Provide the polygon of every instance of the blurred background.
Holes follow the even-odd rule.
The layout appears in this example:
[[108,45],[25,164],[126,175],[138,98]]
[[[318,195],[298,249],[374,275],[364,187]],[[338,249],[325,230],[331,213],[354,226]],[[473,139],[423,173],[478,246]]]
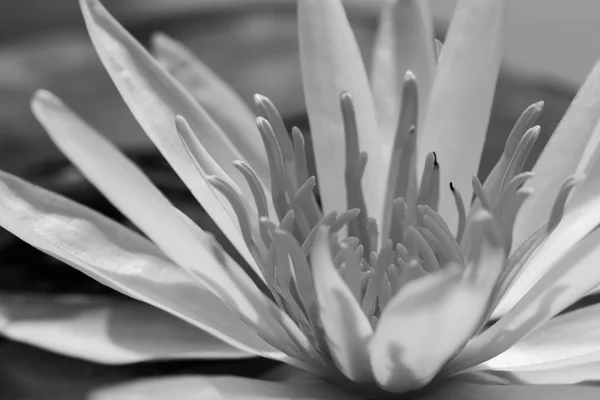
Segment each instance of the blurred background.
[[[154,150],[118,95],[93,50],[81,19],[77,0],[19,0],[0,13],[0,167],[87,204],[116,219],[124,220],[61,156],[30,112],[29,101],[35,89],[44,88],[55,93],[96,128],[120,145],[176,204],[206,226],[207,222],[183,187]],[[294,0],[104,0],[104,5],[146,46],[152,33],[161,30],[186,43],[249,102],[256,91],[270,97],[280,109],[288,126],[297,125],[310,135],[303,102],[297,47]],[[531,103],[542,100],[547,104],[539,122],[543,133],[534,151],[534,160],[566,109],[578,86],[600,52],[600,38],[595,11],[600,11],[600,3],[590,0],[511,0],[506,43],[506,59],[499,81],[480,174],[484,178],[501,152],[507,135],[520,113]],[[51,354],[23,345],[0,340],[0,399],[80,399],[90,387],[135,376],[185,372],[239,373],[243,374],[258,373],[272,365],[264,361],[249,361],[233,364],[154,363],[125,367],[104,367]],[[0,293],[40,293],[47,296],[70,294],[119,297],[112,292],[73,270],[33,250],[5,232],[0,235]],[[367,61],[369,57],[381,0],[347,0],[348,14]],[[456,0],[431,0],[439,39],[443,36]],[[10,318],[0,306],[0,326]]]

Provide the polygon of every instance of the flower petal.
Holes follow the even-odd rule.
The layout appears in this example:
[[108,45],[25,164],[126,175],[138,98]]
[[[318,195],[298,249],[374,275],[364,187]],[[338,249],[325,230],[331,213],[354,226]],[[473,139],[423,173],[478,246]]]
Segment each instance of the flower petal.
[[163,34],[158,34],[153,37],[153,45],[154,53],[169,71],[209,114],[222,129],[237,149],[246,159],[265,184],[269,184],[269,172],[265,150],[255,122],[255,115],[233,89],[214,72],[197,58],[181,43]]
[[[139,169],[114,146],[91,128],[51,93],[39,91],[32,101],[32,109],[58,147],[109,200],[140,229],[161,247],[163,251],[179,264],[185,266],[182,257],[190,254],[190,248],[194,248],[201,253],[202,249],[197,240],[205,241],[207,235],[199,228],[192,230],[191,226],[183,223],[170,203]],[[249,263],[257,268],[241,236],[233,224],[227,225],[227,221],[232,222],[217,198],[211,200],[212,191],[206,186],[207,201],[202,203],[210,209],[222,211],[224,215],[215,219],[213,213],[211,216]],[[199,258],[189,257],[187,264],[196,265]],[[210,270],[211,279],[217,275],[222,268]],[[191,161],[185,149],[182,156]],[[201,177],[197,175],[196,180],[203,183]],[[177,141],[182,142],[177,133]],[[177,236],[173,237],[173,232],[177,232]]]
[[335,363],[343,374],[350,379],[359,382],[372,380],[372,374],[369,359],[368,347],[373,331],[369,322],[351,291],[337,271],[333,263],[329,245],[329,226],[319,228],[311,253],[311,260],[314,284],[318,302],[320,319],[330,351]]
[[416,77],[418,86],[420,115],[419,122],[423,122],[428,103],[436,67],[436,57],[435,53],[433,23],[428,2],[419,0],[392,0],[387,3],[381,13],[378,32],[374,47],[371,71],[371,85],[380,128],[383,136],[391,141],[397,125],[401,107],[402,89],[405,73],[410,69]]
[[362,183],[369,215],[377,216],[381,215],[383,206],[382,195],[385,183],[381,176],[387,163],[382,156],[382,140],[377,122],[370,86],[358,46],[346,16],[341,0],[300,0],[298,6],[300,53],[304,91],[311,129],[321,196],[325,213],[332,211],[342,212],[347,210],[344,179],[345,159],[345,139],[342,115],[340,109],[340,96],[344,91],[351,94],[355,104],[360,149],[367,152],[369,159]]
[[228,345],[203,331],[154,307],[136,301],[95,297],[71,296],[53,297],[41,295],[21,295],[1,294],[0,299],[0,332],[8,338],[70,356],[107,364],[120,364],[154,360],[189,358],[207,359],[246,358],[251,355]]
[[[474,368],[474,370],[488,370],[505,371],[512,375],[514,381],[521,381],[525,383],[576,383],[591,380],[590,371],[598,371],[600,367],[600,305],[593,305],[554,318],[543,325],[500,355]],[[565,368],[582,366],[581,371],[587,373],[579,377],[573,370],[568,374],[561,375],[552,371],[556,370],[565,372]],[[547,371],[546,379],[553,379],[543,381]],[[599,379],[597,374],[594,379]]]
[[165,399],[178,400],[193,400],[206,399],[217,400],[221,399],[234,400],[325,400],[360,400],[360,397],[352,395],[317,379],[313,382],[274,382],[244,378],[223,376],[217,377],[181,376],[182,377],[148,379],[114,386],[98,390],[89,397],[90,400],[161,400]]
[[431,381],[445,363],[465,345],[470,337],[481,325],[481,321],[485,314],[489,297],[504,264],[505,257],[504,251],[495,233],[491,231],[492,215],[480,213],[475,218],[477,236],[481,238],[477,258],[465,267],[450,263],[437,272],[406,284],[394,297],[383,311],[371,343],[371,362],[376,380],[384,389],[395,392],[402,392],[419,388]]
[[147,134],[193,194],[241,253],[249,264],[253,265],[253,259],[243,251],[243,241],[235,229],[233,224],[204,182],[199,176],[176,131],[174,121],[176,115],[183,115],[196,134],[201,134],[202,143],[225,172],[243,189],[247,188],[242,176],[233,167],[232,162],[243,158],[219,127],[208,114],[152,57],[105,9],[97,0],[80,0],[83,13],[91,39],[105,67],[131,111]]
[[449,363],[446,369],[446,373],[455,373],[479,364],[504,352],[530,332],[537,328],[595,288],[600,282],[600,270],[597,266],[597,261],[600,256],[600,229],[597,229],[586,237],[564,256],[553,262],[552,267],[517,304],[493,325],[481,334],[473,339],[469,343],[457,357]]
[[168,261],[160,250],[150,241],[117,223],[85,207],[0,171],[0,225],[24,241],[83,272],[104,284],[135,298],[164,310],[190,323],[243,350],[277,358],[280,354],[255,335],[223,301],[209,290],[222,291],[229,290],[234,297],[237,288],[220,279],[217,272],[222,268],[209,252],[197,252],[203,248],[202,242],[186,240],[186,229],[166,230],[171,234],[178,233],[173,241],[184,245],[181,252],[194,261],[199,260],[214,274],[207,282],[221,287],[208,289],[195,283],[182,269]]
[[[503,34],[506,10],[506,0],[460,0],[458,4],[448,32],[444,47],[444,54],[438,65],[425,122],[422,131],[418,136],[417,157],[417,166],[422,172],[427,153],[436,151],[441,167],[441,187],[447,187],[449,182],[453,183],[464,199],[471,199],[472,193],[471,177],[477,172],[487,129],[503,47]],[[440,194],[440,213],[454,232],[458,220],[455,203],[450,191],[444,189]]]
[[444,382],[439,385],[428,390],[421,394],[417,394],[410,400],[447,400],[451,399],[470,400],[529,400],[533,399],[556,400],[572,399],[583,400],[596,400],[600,394],[600,387],[587,386],[581,385],[508,385],[478,384],[455,380],[448,382]]
[[600,61],[598,61],[586,79],[549,141],[533,169],[535,175],[530,184],[534,191],[534,195],[532,199],[524,204],[516,222],[513,241],[513,248],[522,242],[548,218],[554,201],[562,183],[567,177],[575,173],[587,147],[600,116]]

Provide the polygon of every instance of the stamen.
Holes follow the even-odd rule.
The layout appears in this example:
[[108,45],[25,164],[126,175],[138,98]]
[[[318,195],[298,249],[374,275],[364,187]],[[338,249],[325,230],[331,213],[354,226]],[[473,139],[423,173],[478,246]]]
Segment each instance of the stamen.
[[408,237],[412,242],[416,243],[417,247],[419,253],[423,259],[424,263],[422,265],[424,270],[428,272],[434,272],[440,269],[437,259],[433,250],[425,239],[417,229],[411,226],[407,231],[405,237]]
[[407,71],[404,80],[400,115],[392,149],[388,173],[386,193],[384,199],[384,212],[382,222],[382,239],[388,239],[390,232],[390,227],[392,219],[393,205],[393,200],[399,197],[406,198],[410,182],[412,175],[416,173],[414,166],[414,154],[416,146],[416,127],[418,120],[418,93],[416,79],[414,75],[411,71]]
[[437,39],[434,39],[435,45],[436,54],[436,58],[438,62],[441,58],[443,52],[443,48],[444,46],[442,42]]
[[483,208],[489,211],[489,212],[493,212],[493,208],[491,203],[478,177],[475,174],[472,179],[472,184],[474,193],[477,198],[480,202]]
[[[292,135],[294,144],[295,158],[296,163],[295,168],[297,182],[306,182],[309,178],[305,148],[305,142],[302,133],[298,128],[294,127],[292,130]],[[312,191],[305,211],[307,220],[311,229],[324,217],[316,201],[315,193]]]
[[369,250],[377,243],[371,243],[367,228],[368,218],[361,181],[368,158],[367,153],[359,151],[358,131],[355,110],[352,98],[349,93],[345,92],[340,95],[340,105],[343,119],[345,135],[345,150],[346,164],[345,173],[347,201],[348,208],[357,208],[362,211],[358,217],[350,222],[348,231],[349,235],[358,237],[366,248]]
[[393,242],[397,243],[401,242],[404,236],[406,230],[409,225],[408,220],[408,207],[404,198],[401,197],[394,200],[393,205],[393,210],[392,219],[389,237]]
[[430,230],[439,240],[442,245],[446,250],[451,260],[463,265],[464,261],[459,247],[444,220],[433,210],[430,207],[421,205],[422,206],[418,206],[418,210],[422,217],[424,227]]
[[390,265],[387,272],[387,278],[390,284],[390,287],[392,296],[396,294],[398,291],[399,287],[398,282],[399,284],[399,275],[398,268],[394,265]]
[[506,170],[501,186],[501,192],[504,188],[507,185],[514,176],[522,172],[528,157],[533,147],[539,136],[540,130],[540,126],[534,126],[527,131],[523,136],[516,149]]
[[437,164],[437,156],[432,152],[427,155],[425,163],[425,167],[423,173],[420,186],[419,187],[419,194],[417,200],[417,205],[430,205],[434,200],[433,186],[434,184],[434,170],[438,169]]
[[464,233],[466,222],[466,212],[464,202],[461,195],[455,188],[451,181],[449,185],[451,191],[454,198],[457,209],[458,215],[458,226],[456,235],[455,239],[459,244],[462,239]]
[[293,233],[294,231],[295,213],[293,209],[290,209],[286,214],[282,220],[278,228],[282,230],[284,230],[288,232]]
[[257,117],[257,125],[266,150],[269,165],[271,181],[271,192],[274,206],[279,218],[283,218],[289,206],[287,201],[286,194],[289,190],[289,185],[285,169],[283,162],[283,158],[281,150],[276,140],[274,131],[270,123],[262,117]]
[[309,256],[315,238],[319,228],[323,225],[330,225],[334,222],[337,217],[337,212],[333,211],[328,214],[320,221],[314,227],[306,238],[301,248],[303,253],[307,257]]
[[399,257],[406,261],[408,261],[409,257],[409,255],[408,251],[404,245],[400,243],[397,243],[395,248],[397,253]]
[[449,253],[442,244],[441,242],[430,230],[423,227],[417,227],[417,229],[425,239],[436,255],[439,265],[444,265],[448,261],[452,259]]
[[[296,220],[300,235],[304,239],[315,225],[310,224],[309,219],[307,215],[311,213],[310,207],[310,203],[314,188],[316,184],[316,180],[314,176],[311,176],[296,192],[292,198],[289,206],[296,211]],[[313,215],[312,218],[317,217]]]
[[386,279],[386,273],[389,266],[394,263],[391,239],[389,240],[383,246],[378,256],[375,252],[371,252],[371,263],[374,269],[374,273],[367,287],[362,306],[363,311],[368,318],[372,317],[376,307],[376,302],[383,280]]
[[547,232],[552,232],[560,222],[564,214],[565,206],[570,194],[575,186],[583,180],[583,176],[577,175],[579,176],[571,176],[566,179],[562,185],[557,196],[552,209],[548,222]]
[[371,245],[372,245],[374,249],[375,247],[379,241],[379,234],[377,222],[374,218],[368,217],[367,224],[367,229],[370,240]]
[[403,261],[399,261],[399,273],[395,283],[393,284],[392,289],[395,293],[399,291],[404,286],[408,283],[412,281],[423,277],[427,275],[427,272],[424,271],[416,260],[413,260],[407,263]]
[[350,223],[350,221],[354,220],[361,213],[361,209],[353,209],[347,210],[339,214],[335,221],[331,227],[331,232],[337,232],[342,229],[345,225]]
[[252,168],[243,161],[234,161],[233,165],[244,177],[253,195],[259,217],[264,217],[269,218],[268,205],[266,195],[263,187],[258,176]]
[[511,205],[507,210],[503,210],[503,214],[498,214],[497,220],[500,227],[504,245],[508,254],[510,254],[511,247],[515,222],[519,211],[523,204],[533,193],[533,189],[529,188],[522,188],[517,190],[511,201]]
[[359,266],[360,262],[360,253],[355,250],[353,251],[346,251],[350,248],[343,248],[341,253],[343,253],[342,269],[340,273],[345,282],[355,298],[360,304],[361,300],[361,285],[362,273]]
[[381,313],[385,308],[389,302],[391,298],[391,285],[388,277],[388,273],[386,270],[384,273],[384,279],[382,279],[378,297],[379,315],[381,315]]

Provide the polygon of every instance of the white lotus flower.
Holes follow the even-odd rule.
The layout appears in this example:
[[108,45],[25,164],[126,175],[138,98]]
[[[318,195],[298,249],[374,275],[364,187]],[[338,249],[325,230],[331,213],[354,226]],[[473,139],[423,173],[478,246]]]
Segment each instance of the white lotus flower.
[[314,145],[322,208],[313,194],[316,179],[308,177],[303,136],[296,128],[290,137],[274,105],[262,95],[255,98],[260,116],[254,129],[251,114],[229,88],[180,45],[161,35],[155,43],[164,68],[94,0],[81,0],[85,21],[98,54],[132,113],[202,206],[225,233],[249,267],[247,273],[211,237],[175,209],[131,162],[48,92],[40,91],[33,100],[33,111],[62,151],[105,196],[146,234],[149,240],[90,210],[4,173],[0,174],[0,224],[20,238],[123,293],[168,312],[247,353],[281,361],[308,373],[280,381],[193,377],[168,378],[122,386],[97,393],[98,398],[282,398],[341,399],[393,397],[414,398],[597,398],[600,389],[581,385],[553,386],[597,380],[600,362],[599,305],[556,316],[600,284],[600,270],[593,261],[600,255],[600,148],[593,149],[600,133],[600,66],[594,67],[531,174],[521,169],[540,128],[533,126],[543,104],[529,106],[517,123],[498,163],[483,185],[473,176],[479,164],[501,57],[506,2],[502,0],[460,0],[437,66],[431,21],[425,1],[393,0],[383,12],[370,83],[340,0],[298,0],[299,32],[304,89]]

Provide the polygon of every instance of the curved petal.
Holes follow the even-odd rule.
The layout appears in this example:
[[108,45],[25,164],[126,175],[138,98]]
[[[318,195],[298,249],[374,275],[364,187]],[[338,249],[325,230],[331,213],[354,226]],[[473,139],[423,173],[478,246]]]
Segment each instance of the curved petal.
[[332,357],[340,370],[345,376],[354,381],[368,381],[372,380],[372,374],[369,359],[368,347],[373,331],[369,322],[351,291],[337,271],[333,263],[329,245],[329,227],[320,228],[311,252],[311,259],[314,285],[318,301],[320,319]]
[[420,115],[418,120],[423,123],[434,78],[436,63],[433,22],[428,2],[424,0],[391,0],[383,9],[380,17],[379,28],[373,51],[373,59],[371,69],[371,85],[380,128],[384,137],[391,141],[395,132],[401,107],[402,92],[405,73],[410,69],[416,77],[418,86]]
[[583,156],[600,116],[600,61],[598,61],[590,72],[549,141],[533,169],[535,175],[530,184],[534,191],[534,195],[532,199],[524,204],[515,224],[513,243],[513,248],[522,242],[548,218],[557,194],[563,181],[569,176],[576,173]]
[[165,66],[169,71],[209,114],[222,129],[237,149],[247,160],[265,184],[269,183],[269,172],[266,153],[255,122],[255,115],[233,89],[214,72],[197,58],[181,43],[163,34],[158,34],[153,37],[153,49],[156,56]]
[[89,400],[161,400],[165,399],[178,400],[197,400],[201,399],[224,400],[324,400],[360,400],[360,398],[321,381],[307,382],[274,382],[227,376],[217,377],[181,376],[182,377],[147,379],[100,389],[90,395]]
[[304,94],[309,117],[320,190],[324,212],[336,211],[342,212],[347,210],[344,174],[345,165],[345,139],[343,122],[340,107],[340,95],[344,92],[351,93],[355,104],[360,149],[367,152],[369,158],[362,183],[369,215],[376,216],[381,215],[383,206],[382,195],[385,183],[381,176],[388,162],[382,156],[383,143],[379,130],[369,83],[359,49],[345,13],[341,0],[300,0],[298,6],[300,53]]
[[[169,202],[149,180],[138,167],[129,160],[113,145],[90,127],[69,109],[56,97],[49,92],[39,91],[32,101],[32,110],[59,148],[110,201],[139,228],[154,241],[173,259],[181,265],[191,264],[196,265],[198,257],[184,262],[182,258],[194,248],[201,253],[202,247],[198,245],[198,241],[205,241],[209,238],[200,228],[194,229],[189,225],[184,225]],[[213,210],[221,210],[224,215],[214,218],[216,214],[209,214],[249,263],[258,270],[241,236],[234,225],[226,223],[231,221],[217,198],[213,198],[210,204]],[[210,271],[212,278],[223,268],[217,268]],[[204,182],[196,171],[197,182]],[[213,196],[210,188],[206,187],[207,194]],[[184,146],[176,132],[178,143]],[[191,160],[184,148],[186,159]],[[173,236],[173,232],[178,232],[177,238]]]
[[[175,127],[175,117],[180,114],[186,119],[195,133],[201,135],[200,139],[220,166],[238,185],[250,197],[250,191],[242,177],[233,166],[232,161],[244,159],[210,116],[148,52],[113,18],[97,0],[80,0],[83,13],[90,36],[100,58],[124,100],[141,126],[195,197],[203,206],[209,215],[220,227],[244,256],[243,242],[235,227],[203,180],[199,176],[194,165],[183,146]],[[250,264],[254,264],[252,258],[248,256],[245,260]]]
[[596,387],[580,385],[505,385],[483,384],[464,382],[458,380],[454,380],[430,389],[423,393],[415,395],[411,400],[447,400],[451,399],[470,400],[529,400],[533,399],[556,400],[572,399],[583,400],[596,400],[600,395],[600,387]]
[[597,261],[600,256],[600,230],[596,229],[583,240],[561,259],[555,261],[550,271],[509,311],[493,325],[481,334],[473,339],[469,343],[457,357],[449,363],[446,369],[447,373],[455,373],[493,358],[507,350],[525,336],[589,292],[600,284],[600,270],[597,266]]
[[[473,191],[471,183],[472,177],[478,169],[488,124],[503,48],[503,35],[506,10],[506,0],[459,0],[447,36],[444,47],[444,54],[438,65],[426,119],[422,130],[422,134],[418,135],[417,156],[417,166],[421,175],[427,154],[433,151],[437,154],[441,167],[441,187],[446,188],[451,181],[465,199],[471,199]],[[450,191],[444,189],[440,194],[440,214],[447,222],[451,230],[455,231],[458,219],[454,199]]]
[[[532,383],[576,383],[591,380],[590,372],[598,372],[600,368],[600,305],[593,305],[557,317],[549,321],[523,339],[518,342],[502,354],[477,366],[473,370],[485,370],[505,371],[516,380]],[[567,367],[573,367],[570,372],[566,373]],[[577,376],[576,372],[582,372],[582,376]],[[597,374],[594,379],[599,379]]]
[[[194,325],[243,350],[270,357],[280,358],[280,354],[255,335],[223,301],[205,287],[197,284],[179,267],[171,263],[153,243],[119,224],[83,206],[40,188],[36,187],[8,174],[0,172],[0,225],[29,244],[76,268],[104,284],[135,298],[164,310]],[[228,291],[229,299],[238,299],[238,291],[229,281],[218,276],[218,271],[223,268],[208,251],[196,253],[196,249],[203,249],[202,241],[194,241],[182,249],[196,264],[199,259],[214,276],[209,278],[208,283],[219,286],[213,289],[218,292]],[[185,243],[185,229],[169,231],[177,234],[172,242]]]
[[480,219],[483,214],[478,214],[475,221],[478,225],[474,231],[481,242],[477,248],[478,256],[473,262],[465,267],[450,263],[435,273],[408,283],[395,295],[383,312],[372,340],[371,349],[371,361],[376,381],[385,389],[396,392],[416,389],[430,382],[448,360],[466,344],[468,340],[479,328],[488,306],[487,302],[505,262],[504,248],[500,244],[494,232],[490,232],[492,216],[488,214],[484,219]]
[[154,360],[175,359],[216,359],[245,358],[253,356],[230,346],[197,328],[154,307],[136,301],[95,297],[71,296],[53,297],[41,295],[28,295],[0,294],[0,333],[8,338],[69,356],[107,364],[123,364]]

